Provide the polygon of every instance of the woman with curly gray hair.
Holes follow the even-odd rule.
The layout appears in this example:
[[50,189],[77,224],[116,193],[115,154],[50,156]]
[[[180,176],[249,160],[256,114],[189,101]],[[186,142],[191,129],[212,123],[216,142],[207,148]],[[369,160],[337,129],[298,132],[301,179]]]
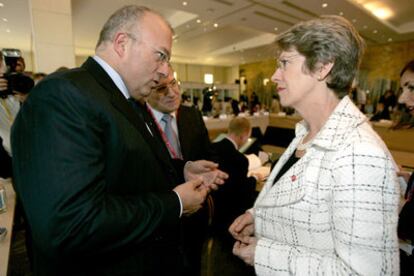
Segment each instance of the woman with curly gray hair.
[[279,50],[278,66],[272,78],[277,85],[277,91],[282,105],[293,107],[304,119],[296,125],[296,136],[274,168],[252,209],[236,219],[229,229],[236,241],[232,252],[254,267],[258,275],[294,274],[299,275],[386,275],[399,274],[398,240],[396,230],[398,216],[399,186],[397,180],[395,163],[383,142],[370,126],[366,118],[346,95],[356,75],[364,50],[364,43],[354,27],[344,18],[337,16],[325,16],[314,20],[299,23],[278,37],[276,43]]

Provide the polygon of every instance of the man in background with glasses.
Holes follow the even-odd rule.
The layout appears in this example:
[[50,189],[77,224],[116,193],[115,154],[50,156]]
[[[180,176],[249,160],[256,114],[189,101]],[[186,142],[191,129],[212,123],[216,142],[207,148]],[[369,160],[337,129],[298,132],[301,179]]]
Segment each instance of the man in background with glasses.
[[[211,146],[207,130],[200,111],[194,107],[185,106],[181,104],[181,96],[179,83],[175,78],[173,69],[170,65],[168,76],[162,79],[160,83],[149,96],[147,100],[147,110],[152,119],[160,137],[163,141],[173,160],[176,164],[203,159],[212,160],[218,160]],[[201,274],[201,260],[203,243],[207,238],[207,233],[209,224],[209,220],[212,216],[212,200],[209,196],[203,207],[197,212],[187,217],[183,218],[184,244],[184,249],[190,262],[191,270],[189,275],[196,276]],[[171,130],[169,130],[165,118],[170,118],[171,122]],[[173,142],[168,139],[172,136]],[[175,135],[176,142],[173,141]]]

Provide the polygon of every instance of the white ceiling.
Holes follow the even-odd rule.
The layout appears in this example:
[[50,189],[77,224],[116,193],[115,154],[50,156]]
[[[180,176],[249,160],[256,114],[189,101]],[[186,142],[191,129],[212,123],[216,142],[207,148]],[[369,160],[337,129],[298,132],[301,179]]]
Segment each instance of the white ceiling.
[[[72,0],[72,8],[74,40],[76,55],[92,55],[101,26],[113,11],[126,4],[146,5],[162,13],[169,21],[175,30],[175,38],[173,46],[173,61],[179,63],[213,64],[231,66],[251,62],[274,56],[274,50],[271,44],[277,35],[299,21],[314,18],[322,14],[340,14],[352,21],[369,44],[378,44],[401,41],[414,40],[414,0],[253,0],[188,0],[185,7],[182,0]],[[0,10],[0,48],[12,47],[30,51],[31,47],[31,23],[28,5],[29,0],[0,0],[4,5]],[[385,21],[377,18],[362,6],[371,2],[377,2],[390,8],[395,14]],[[326,8],[321,7],[323,3],[329,4]],[[214,27],[215,22],[219,27]]]

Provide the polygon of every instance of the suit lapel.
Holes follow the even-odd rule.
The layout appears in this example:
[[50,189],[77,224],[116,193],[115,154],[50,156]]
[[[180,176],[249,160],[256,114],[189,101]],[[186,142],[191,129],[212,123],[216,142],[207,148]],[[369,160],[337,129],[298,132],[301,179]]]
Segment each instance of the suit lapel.
[[137,108],[135,109],[132,104],[128,102],[128,101],[109,76],[105,71],[93,58],[89,57],[86,62],[82,66],[82,68],[86,69],[105,89],[113,106],[122,114],[126,117],[129,122],[139,131],[153,151],[159,161],[168,167],[173,167],[168,153],[163,145],[160,145],[159,141],[156,137],[157,134],[151,129],[154,135],[151,135],[146,126],[146,118],[147,112],[137,102],[136,104]]
[[144,129],[145,131],[145,126],[143,122],[139,120],[132,106],[130,105],[121,92],[109,76],[105,71],[93,58],[89,57],[85,63],[81,67],[85,69],[94,76],[94,77],[105,89],[108,94],[110,99],[113,106],[131,122],[142,134]]
[[178,110],[177,115],[177,125],[179,136],[179,140],[181,148],[183,158],[186,159],[190,156],[189,151],[189,147],[191,147],[189,139],[190,134],[186,130],[185,124],[182,122],[187,122],[189,121],[185,119],[188,114],[188,112],[184,112],[186,111],[180,107]]

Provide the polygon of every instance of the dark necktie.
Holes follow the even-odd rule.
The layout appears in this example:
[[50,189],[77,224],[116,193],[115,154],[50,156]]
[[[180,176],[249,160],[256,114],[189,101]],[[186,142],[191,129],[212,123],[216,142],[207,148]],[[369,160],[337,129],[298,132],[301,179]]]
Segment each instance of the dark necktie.
[[169,148],[170,154],[173,158],[182,158],[178,139],[178,138],[172,127],[172,116],[169,114],[164,114],[161,120],[165,123],[164,132],[172,149],[175,151],[175,157],[173,151],[172,153],[170,149]]

